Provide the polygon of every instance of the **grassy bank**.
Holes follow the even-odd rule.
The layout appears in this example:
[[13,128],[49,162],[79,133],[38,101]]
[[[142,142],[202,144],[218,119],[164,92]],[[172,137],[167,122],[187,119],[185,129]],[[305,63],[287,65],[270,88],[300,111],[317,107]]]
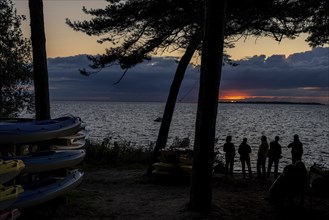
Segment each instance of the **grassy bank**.
[[95,143],[89,140],[86,140],[86,147],[85,145],[86,152],[86,156],[84,160],[85,164],[92,166],[118,166],[122,165],[135,164],[148,165],[150,162],[151,156],[153,152],[153,146],[151,145],[146,147],[142,146],[138,146],[128,141],[123,140],[121,141],[113,141],[110,139],[105,139],[100,143]]
[[[118,141],[115,141],[110,137],[104,139],[101,143],[96,143],[87,139],[85,148],[86,152],[85,163],[92,165],[116,165],[139,164],[149,164],[153,155],[154,143],[152,142],[147,146],[142,146],[132,142],[122,139]],[[172,143],[169,145],[167,150],[174,150],[191,149],[190,143],[190,139],[187,137],[183,138],[175,137]]]

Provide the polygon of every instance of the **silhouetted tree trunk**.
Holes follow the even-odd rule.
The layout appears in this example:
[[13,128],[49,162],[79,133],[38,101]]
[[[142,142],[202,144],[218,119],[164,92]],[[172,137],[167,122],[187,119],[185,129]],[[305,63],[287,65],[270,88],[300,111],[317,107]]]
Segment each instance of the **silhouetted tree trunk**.
[[169,131],[171,122],[175,107],[176,102],[180,87],[184,77],[187,67],[190,62],[192,57],[198,46],[200,42],[200,36],[195,36],[190,42],[184,54],[179,62],[178,66],[176,70],[174,78],[172,83],[170,89],[162,119],[161,124],[153,154],[152,163],[149,167],[147,173],[149,174],[153,171],[152,164],[156,161],[160,148],[165,148],[167,141]]
[[192,177],[190,196],[190,201],[189,208],[195,211],[208,211],[211,209],[212,195],[212,189],[211,185],[214,154],[214,144],[218,102],[218,94],[221,75],[223,51],[224,33],[225,13],[226,1],[206,0],[205,3],[205,21],[201,65],[200,89],[199,92],[198,105],[195,136]]
[[50,118],[50,112],[49,91],[48,74],[47,65],[46,46],[46,42],[44,28],[43,5],[42,0],[29,0],[29,5],[31,24],[31,34],[33,53],[33,64],[34,78],[35,96],[35,100],[36,120],[42,120]]

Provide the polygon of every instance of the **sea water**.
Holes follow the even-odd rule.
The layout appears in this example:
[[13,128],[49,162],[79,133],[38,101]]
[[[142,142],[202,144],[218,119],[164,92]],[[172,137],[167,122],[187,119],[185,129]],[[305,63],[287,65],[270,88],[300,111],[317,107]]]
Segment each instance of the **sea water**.
[[[316,162],[329,168],[329,105],[323,105],[263,104],[237,104],[219,103],[218,110],[216,136],[217,140],[215,147],[219,157],[223,159],[223,155],[222,147],[225,142],[226,135],[232,135],[232,141],[237,149],[243,138],[246,137],[252,149],[251,157],[253,170],[255,170],[257,153],[258,147],[260,143],[260,137],[263,135],[267,136],[269,142],[273,140],[277,134],[280,138],[280,143],[282,147],[282,153],[283,157],[280,162],[279,170],[291,162],[291,157],[290,150],[287,146],[293,139],[294,134],[298,134],[304,147],[303,161],[309,166]],[[162,117],[165,105],[165,103],[126,103],[83,101],[53,101],[51,104],[51,114],[52,118],[70,114],[80,117],[87,125],[88,137],[91,141],[100,142],[105,138],[111,137],[114,140],[124,140],[132,142],[138,145],[148,145],[155,142],[158,134],[161,123],[153,121],[158,117]],[[182,138],[189,137],[191,141],[191,149],[193,146],[195,127],[195,122],[197,107],[197,103],[177,103],[170,129],[168,141],[168,147],[172,144],[174,137]],[[238,153],[235,158],[235,170],[241,170]]]

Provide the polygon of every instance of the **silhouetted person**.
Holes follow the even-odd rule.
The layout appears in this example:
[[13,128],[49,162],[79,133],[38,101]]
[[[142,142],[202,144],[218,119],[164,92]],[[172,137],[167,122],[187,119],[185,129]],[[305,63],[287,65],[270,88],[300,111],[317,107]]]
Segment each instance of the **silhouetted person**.
[[282,148],[280,144],[278,143],[279,139],[279,136],[275,136],[275,140],[271,142],[270,143],[270,148],[268,153],[269,163],[268,161],[267,177],[270,177],[271,169],[273,163],[274,161],[274,177],[277,178],[278,174],[278,169],[279,161],[282,156]]
[[260,178],[265,178],[266,176],[266,164],[265,166],[268,151],[269,147],[266,136],[262,135],[264,136],[261,136],[261,143],[258,150],[257,167],[257,177]]
[[243,142],[239,145],[238,152],[240,155],[240,159],[242,167],[243,178],[245,179],[245,174],[246,176],[245,169],[245,165],[247,164],[249,175],[250,178],[252,178],[252,174],[250,162],[250,158],[251,148],[247,143],[247,138],[243,138]]
[[282,204],[283,200],[289,197],[292,197],[293,194],[292,191],[294,185],[294,181],[295,175],[294,177],[295,170],[295,166],[294,164],[290,164],[286,166],[285,166],[282,173],[274,182],[271,186],[269,190],[270,196],[270,200],[273,202],[277,202],[278,204]]
[[305,194],[309,188],[309,182],[308,177],[307,170],[303,162],[297,160],[296,163],[287,165],[284,169],[282,174],[278,177],[269,189],[271,201],[276,202],[282,203],[286,199],[293,201],[293,196],[299,195],[301,199],[301,203],[303,202]]
[[295,180],[295,184],[294,191],[296,194],[301,196],[301,202],[303,202],[304,196],[307,191],[308,190],[310,185],[309,186],[308,172],[305,165],[301,160],[295,162],[296,170]]
[[234,156],[235,158],[235,147],[233,143],[231,143],[232,138],[231,136],[227,136],[226,138],[226,142],[223,147],[223,151],[225,152],[225,175],[228,175],[233,176]]
[[301,161],[302,160],[303,150],[303,144],[300,142],[299,137],[297,134],[295,135],[294,136],[294,141],[288,145],[288,148],[291,148],[292,162],[294,165],[297,161]]

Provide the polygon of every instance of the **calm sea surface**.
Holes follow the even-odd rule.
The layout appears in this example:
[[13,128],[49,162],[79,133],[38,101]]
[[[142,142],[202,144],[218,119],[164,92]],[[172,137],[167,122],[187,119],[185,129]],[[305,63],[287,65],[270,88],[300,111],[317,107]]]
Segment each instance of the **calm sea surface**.
[[[219,157],[223,156],[222,147],[225,141],[225,137],[230,134],[233,138],[232,142],[236,145],[236,150],[244,137],[248,138],[249,143],[252,148],[252,166],[255,171],[256,163],[255,159],[260,141],[261,135],[266,135],[269,142],[273,140],[276,135],[280,136],[280,142],[282,146],[283,157],[280,163],[280,170],[291,161],[290,152],[287,146],[293,139],[293,134],[298,134],[304,147],[304,161],[309,166],[315,162],[323,165],[329,168],[329,106],[305,105],[251,104],[224,104],[220,103],[218,108],[217,127],[217,139],[216,148],[219,152]],[[111,137],[114,139],[122,139],[133,142],[139,145],[148,145],[156,140],[160,126],[160,122],[154,122],[154,119],[162,116],[165,105],[164,103],[126,103],[75,101],[56,101],[51,103],[52,118],[69,114],[79,116],[86,123],[89,134],[88,138],[93,141],[100,142],[107,137]],[[171,145],[174,137],[184,138],[189,137],[193,143],[194,138],[195,120],[197,104],[187,103],[177,103],[169,135],[168,145]],[[236,155],[235,170],[240,170],[240,166],[239,157]]]

